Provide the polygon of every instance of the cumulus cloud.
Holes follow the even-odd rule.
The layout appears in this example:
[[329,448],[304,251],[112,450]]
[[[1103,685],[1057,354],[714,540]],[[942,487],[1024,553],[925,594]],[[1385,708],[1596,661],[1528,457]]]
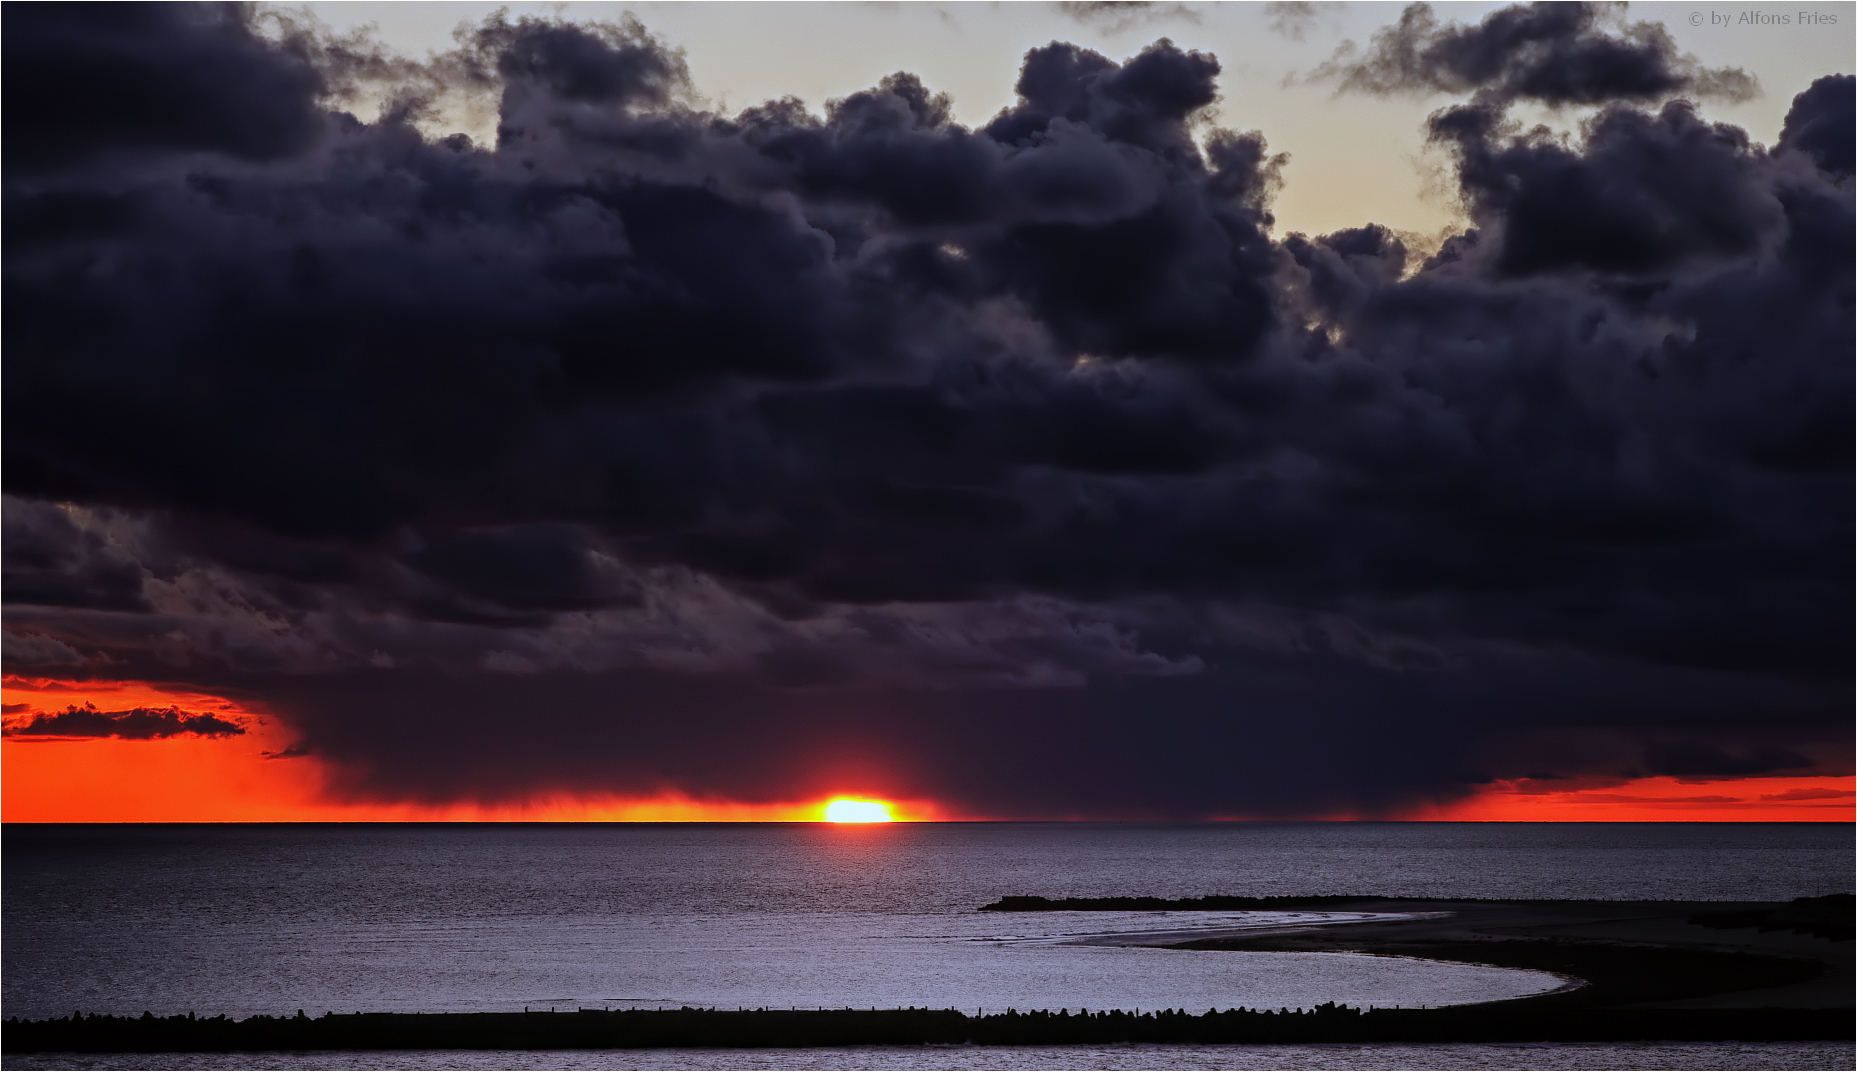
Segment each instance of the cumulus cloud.
[[[815,110],[786,99],[725,115],[702,109],[682,57],[637,24],[490,18],[447,55],[415,63],[293,24],[261,35],[240,8],[149,7],[93,19],[53,6],[8,14],[4,75],[14,110],[42,84],[90,88],[10,128],[5,178],[7,659],[250,689],[370,794],[432,796],[663,787],[782,800],[842,763],[1002,812],[1197,814],[1396,806],[1504,777],[1833,767],[1849,698],[1851,223],[1850,77],[1824,78],[1798,97],[1773,150],[1685,100],[1739,84],[1602,10],[1505,8],[1474,27],[1445,26],[1417,7],[1339,77],[1355,88],[1459,93],[1430,119],[1474,225],[1422,260],[1383,226],[1273,239],[1270,203],[1286,172],[1263,134],[1212,128],[1220,62],[1162,39],[1122,60],[1059,42],[1026,53],[1013,105],[976,130],[954,123],[948,99],[906,71]],[[422,132],[445,94],[495,102],[494,144]],[[1525,766],[1502,741],[1570,740],[1590,722],[1633,742]],[[1520,129],[1507,106],[1521,100],[1593,106],[1574,136]]]
[[1857,79],[1850,75],[1821,77],[1805,91],[1795,96],[1775,149],[1801,153],[1809,157],[1818,168],[1834,176],[1851,176],[1853,169],[1853,144],[1848,131],[1856,121],[1853,88]]
[[1679,51],[1666,29],[1651,22],[1625,23],[1622,4],[1539,2],[1496,9],[1474,26],[1440,22],[1429,3],[1407,5],[1396,25],[1376,32],[1367,50],[1343,49],[1314,75],[1337,82],[1341,90],[1377,94],[1479,94],[1502,101],[1534,101],[1553,106],[1652,101],[1678,95],[1744,100],[1758,93],[1756,80],[1737,68],[1706,68],[1692,56]]
[[116,738],[132,740],[162,739],[185,735],[216,737],[243,735],[246,731],[242,725],[208,714],[195,714],[177,708],[155,709],[146,708],[101,712],[88,705],[73,706],[52,714],[39,713],[7,726],[3,733],[10,737],[51,737]]

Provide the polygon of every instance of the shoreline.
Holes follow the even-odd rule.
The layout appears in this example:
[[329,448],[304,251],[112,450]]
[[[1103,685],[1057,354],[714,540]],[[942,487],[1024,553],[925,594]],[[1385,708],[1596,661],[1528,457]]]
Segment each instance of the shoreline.
[[[1131,1042],[1220,1044],[1724,1041],[1840,1041],[1852,1039],[1852,939],[1816,933],[1848,924],[1847,896],[1789,902],[1456,901],[1384,898],[1320,899],[1321,909],[1378,918],[1295,923],[1160,945],[1173,949],[1345,953],[1465,963],[1544,972],[1569,980],[1567,986],[1530,996],[1432,1008],[1356,1009],[1329,1003],[1312,1009],[1071,1013],[1067,1010],[969,1016],[956,1010],[580,1010],[574,1013],[334,1014],[310,1017],[82,1016],[35,1021],[6,1020],[0,1052],[214,1052],[320,1050],[739,1048],[941,1044],[1053,1045]],[[1088,944],[1154,945],[1155,932],[1137,932],[1120,943],[1094,935]],[[1295,907],[1276,898],[1272,910]]]
[[1175,943],[1169,948],[1299,952],[1343,952],[1468,963],[1547,972],[1584,981],[1583,987],[1484,1004],[1530,1003],[1570,1008],[1849,1009],[1853,1007],[1854,942],[1809,932],[1827,918],[1849,920],[1848,899],[1821,899],[1802,914],[1793,902],[1451,901],[1371,898],[1323,907],[1360,912],[1413,911],[1410,918],[1354,922],[1344,926],[1296,925]]

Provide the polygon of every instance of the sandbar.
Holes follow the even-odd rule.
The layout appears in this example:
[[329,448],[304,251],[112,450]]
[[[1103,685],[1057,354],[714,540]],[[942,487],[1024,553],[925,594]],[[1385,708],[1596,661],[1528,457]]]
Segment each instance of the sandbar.
[[1477,963],[1549,971],[1580,979],[1586,984],[1573,992],[1514,1000],[1612,1008],[1829,1009],[1853,1006],[1853,940],[1790,926],[1785,905],[1767,902],[1468,901],[1365,898],[1321,907],[1340,913],[1375,913],[1386,917],[1333,925],[1305,922],[1169,944],[1171,948],[1355,953]]

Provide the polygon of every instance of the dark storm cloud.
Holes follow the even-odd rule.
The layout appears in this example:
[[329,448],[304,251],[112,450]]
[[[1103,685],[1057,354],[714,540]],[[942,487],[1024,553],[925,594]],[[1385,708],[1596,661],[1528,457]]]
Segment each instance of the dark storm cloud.
[[99,534],[79,530],[65,511],[49,504],[25,501],[8,501],[4,510],[3,582],[7,603],[133,611],[149,609],[143,594],[144,573],[139,563],[113,550]]
[[1455,146],[1461,184],[1474,214],[1499,231],[1502,249],[1496,264],[1504,273],[1525,274],[1579,268],[1609,274],[1666,275],[1697,262],[1752,258],[1782,233],[1782,189],[1754,177],[1767,163],[1740,128],[1700,121],[1689,102],[1677,101],[1655,114],[1613,106],[1590,121],[1578,152],[1542,136],[1509,136],[1498,116],[1480,106],[1460,106],[1440,112],[1430,121],[1434,138]]
[[1850,176],[1853,170],[1853,146],[1850,131],[1857,119],[1853,87],[1857,79],[1849,75],[1821,78],[1808,89],[1795,97],[1775,149],[1782,151],[1791,150],[1809,155],[1819,168],[1833,175]]
[[1736,68],[1708,69],[1678,49],[1666,30],[1653,22],[1625,23],[1616,15],[1625,5],[1541,2],[1498,9],[1473,26],[1440,23],[1429,3],[1409,4],[1396,25],[1377,32],[1364,56],[1345,49],[1316,74],[1338,80],[1342,89],[1372,93],[1483,93],[1501,101],[1526,100],[1556,105],[1658,100],[1676,94],[1746,99],[1758,92],[1754,79]]
[[228,3],[185,7],[106,2],[81,8],[58,6],[10,12],[4,43],[0,45],[10,92],[4,109],[9,175],[49,168],[106,165],[149,153],[211,153],[253,161],[285,158],[308,147],[324,124],[315,99],[325,87],[323,76],[297,48],[272,46],[252,35],[248,12]]
[[[1489,661],[1465,674],[1393,673],[1324,650],[1295,661],[1240,651],[1201,673],[1168,677],[1122,675],[1088,688],[896,689],[863,682],[828,689],[779,687],[739,675],[669,675],[637,671],[465,677],[425,672],[353,672],[313,675],[293,686],[290,706],[306,732],[305,747],[334,767],[345,791],[367,799],[502,801],[540,791],[650,794],[669,786],[699,796],[768,800],[802,799],[872,787],[894,795],[942,800],[983,815],[1173,818],[1214,815],[1384,814],[1449,796],[1453,787],[1558,768],[1607,786],[1657,772],[1712,777],[1839,770],[1843,740],[1824,731],[1824,710],[1840,695],[1835,687],[1802,688],[1747,675],[1513,656]],[[227,674],[217,684],[237,689],[253,680]],[[1493,722],[1520,742],[1489,740]],[[445,711],[442,733],[434,727],[433,709]]]
[[7,737],[77,737],[140,740],[162,739],[185,735],[212,737],[243,735],[246,731],[242,726],[209,714],[194,714],[175,708],[158,709],[138,708],[121,711],[100,712],[89,706],[74,706],[53,714],[38,714],[27,720],[7,727],[4,732]]
[[[583,26],[497,16],[423,66],[280,23],[260,36],[238,10],[151,7],[91,20],[82,8],[9,11],[5,88],[18,103],[41,67],[107,95],[161,81],[161,108],[98,116],[82,96],[6,130],[6,656],[15,664],[223,686],[261,697],[366,794],[437,798],[561,789],[684,790],[770,800],[828,780],[824,754],[915,792],[1015,814],[1176,814],[1397,806],[1493,777],[1836,768],[1849,698],[1851,235],[1851,78],[1824,78],[1798,97],[1774,151],[1668,97],[1726,85],[1648,32],[1582,9],[1504,9],[1472,29],[1402,21],[1425,78],[1481,96],[1433,115],[1474,225],[1427,259],[1380,226],[1272,240],[1269,204],[1284,171],[1262,135],[1212,129],[1219,61],[1161,40],[1122,62],[1060,42],[1027,53],[1014,105],[973,131],[953,122],[948,100],[905,72],[813,112],[789,99],[722,116],[698,108],[682,59],[633,22]],[[443,98],[495,102],[495,144],[420,132]],[[1576,139],[1513,128],[1507,101],[1600,104]],[[388,104],[374,122],[343,112],[370,85]]]
[[66,643],[40,633],[22,628],[9,628],[0,638],[0,650],[4,655],[4,663],[10,669],[67,670],[83,665],[85,658]]
[[1813,765],[1808,757],[1784,748],[1759,747],[1738,755],[1698,742],[1680,741],[1651,747],[1646,756],[1651,774],[1693,778],[1754,775],[1805,769]]

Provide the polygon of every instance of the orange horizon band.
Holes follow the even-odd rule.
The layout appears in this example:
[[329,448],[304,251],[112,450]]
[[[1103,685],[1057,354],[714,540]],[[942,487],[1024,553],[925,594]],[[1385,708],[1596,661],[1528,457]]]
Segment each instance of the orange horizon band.
[[[293,733],[251,705],[207,693],[143,682],[86,683],[9,676],[4,683],[7,725],[88,702],[101,710],[179,707],[243,724],[244,735],[209,738],[185,735],[159,739],[7,737],[0,741],[4,766],[0,818],[15,823],[380,821],[743,822],[823,822],[835,801],[860,801],[882,806],[895,822],[1059,817],[970,815],[935,801],[886,794],[881,786],[851,787],[810,799],[754,802],[695,797],[671,788],[643,795],[541,792],[524,801],[381,801],[342,791],[342,770],[314,755],[292,754]],[[1550,791],[1538,783],[1500,782],[1482,786],[1461,799],[1375,815],[1315,814],[1306,819],[1472,822],[1851,822],[1857,782],[1850,774],[1681,781],[1667,776],[1635,779],[1598,789]],[[1207,816],[1224,820],[1281,817],[1240,815]]]

